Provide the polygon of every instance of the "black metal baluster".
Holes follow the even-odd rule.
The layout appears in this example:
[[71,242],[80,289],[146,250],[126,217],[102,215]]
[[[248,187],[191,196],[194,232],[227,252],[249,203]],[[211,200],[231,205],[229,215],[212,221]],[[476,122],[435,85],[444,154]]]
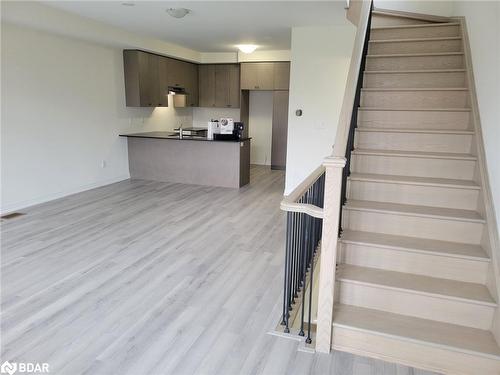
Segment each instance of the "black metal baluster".
[[301,322],[299,336],[305,336],[304,330],[305,310],[305,305],[306,283],[306,276],[307,268],[306,270],[307,262],[307,252],[305,251],[308,234],[307,221],[308,216],[306,216],[303,224],[304,234],[304,240],[302,243],[302,255],[303,259],[302,278],[302,295],[301,318]]
[[282,325],[285,325],[285,332],[289,332],[288,325],[288,296],[289,284],[288,286],[289,279],[288,268],[290,247],[291,231],[291,214],[292,213],[288,212],[286,222],[286,234],[285,257],[285,270],[284,279],[283,302],[283,314]]

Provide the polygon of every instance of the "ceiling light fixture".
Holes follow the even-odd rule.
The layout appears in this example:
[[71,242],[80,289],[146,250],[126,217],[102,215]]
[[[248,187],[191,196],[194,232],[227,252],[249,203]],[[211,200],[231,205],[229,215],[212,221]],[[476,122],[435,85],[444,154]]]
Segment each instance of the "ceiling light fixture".
[[168,8],[166,11],[169,15],[175,18],[182,18],[184,17],[191,12],[191,10],[184,8]]
[[122,5],[124,6],[128,6],[130,7],[135,6],[135,3],[129,2],[123,2]]
[[247,44],[241,44],[236,46],[240,51],[244,53],[249,54],[253,52],[257,49],[257,45]]

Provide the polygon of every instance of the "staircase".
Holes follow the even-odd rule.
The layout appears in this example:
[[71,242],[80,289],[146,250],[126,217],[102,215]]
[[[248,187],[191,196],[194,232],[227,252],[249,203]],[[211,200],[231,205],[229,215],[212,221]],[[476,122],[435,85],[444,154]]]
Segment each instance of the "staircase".
[[333,348],[431,370],[453,374],[500,374],[500,350],[491,330],[497,308],[496,293],[487,276],[491,273],[491,260],[483,245],[486,227],[481,208],[483,204],[482,188],[478,180],[478,163],[475,154],[475,134],[471,110],[471,99],[467,83],[462,32],[460,22],[436,22],[420,17],[413,17],[374,12],[368,51],[347,191],[347,201],[342,209],[342,234],[340,240],[333,321]]

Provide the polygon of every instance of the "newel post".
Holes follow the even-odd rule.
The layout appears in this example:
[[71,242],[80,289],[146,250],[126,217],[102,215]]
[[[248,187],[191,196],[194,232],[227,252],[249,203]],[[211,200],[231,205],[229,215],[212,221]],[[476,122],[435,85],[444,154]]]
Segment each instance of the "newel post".
[[322,228],[319,286],[317,326],[316,345],[316,351],[325,353],[329,353],[332,345],[332,329],[335,283],[336,259],[337,255],[338,233],[341,191],[342,187],[342,177],[343,169],[346,163],[346,159],[342,157],[336,157],[332,156],[325,159],[323,164],[326,170],[325,183],[324,214]]

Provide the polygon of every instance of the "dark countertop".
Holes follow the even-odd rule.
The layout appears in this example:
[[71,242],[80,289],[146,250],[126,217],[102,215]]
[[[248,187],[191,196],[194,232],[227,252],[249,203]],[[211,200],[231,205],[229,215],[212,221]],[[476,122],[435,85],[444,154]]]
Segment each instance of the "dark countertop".
[[182,140],[180,141],[187,140],[197,141],[218,142],[240,142],[252,139],[250,137],[246,137],[238,140],[210,140],[205,137],[195,136],[190,136],[184,135],[182,139],[177,135],[171,132],[163,131],[154,131],[152,132],[135,133],[127,134],[120,134],[119,136],[123,137],[144,138],[160,139],[175,140]]

